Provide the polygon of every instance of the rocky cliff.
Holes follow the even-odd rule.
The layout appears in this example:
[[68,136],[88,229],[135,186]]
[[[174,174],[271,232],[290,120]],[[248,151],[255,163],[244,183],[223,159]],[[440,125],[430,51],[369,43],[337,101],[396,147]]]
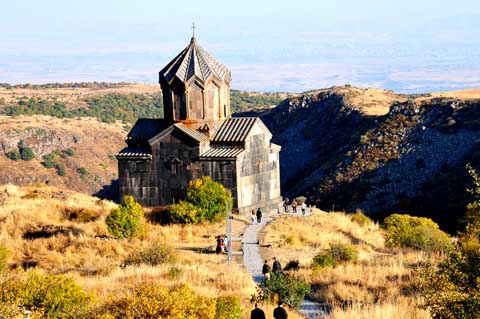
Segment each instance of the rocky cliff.
[[305,195],[314,203],[324,209],[342,209],[351,211],[359,208],[371,215],[379,217],[392,212],[402,212],[433,217],[444,226],[451,229],[457,226],[452,222],[462,215],[466,203],[465,190],[470,183],[464,168],[467,161],[478,167],[480,163],[480,99],[465,97],[403,96],[387,91],[338,87],[308,93],[286,100],[276,108],[261,114],[262,118],[274,134],[276,142],[282,145],[281,160],[281,172],[283,188],[287,196]]

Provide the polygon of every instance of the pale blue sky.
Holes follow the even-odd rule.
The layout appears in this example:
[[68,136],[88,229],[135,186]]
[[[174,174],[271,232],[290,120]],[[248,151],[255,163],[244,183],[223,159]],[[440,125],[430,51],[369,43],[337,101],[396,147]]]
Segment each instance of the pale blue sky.
[[0,12],[0,82],[38,82],[92,80],[156,82],[157,71],[188,43],[191,34],[190,23],[195,20],[197,39],[206,49],[232,69],[235,88],[255,90],[290,90],[299,91],[330,85],[348,83],[364,86],[375,86],[407,91],[417,91],[480,86],[480,0],[415,0],[315,1],[311,0],[283,1],[158,1],[148,0],[126,1],[101,0],[63,1],[51,0],[29,1],[3,1]]

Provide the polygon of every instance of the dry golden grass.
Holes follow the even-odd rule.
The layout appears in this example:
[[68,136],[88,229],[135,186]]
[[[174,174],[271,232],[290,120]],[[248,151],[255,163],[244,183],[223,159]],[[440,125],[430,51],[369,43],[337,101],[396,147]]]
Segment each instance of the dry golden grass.
[[[430,317],[426,311],[418,307],[421,301],[418,295],[418,275],[416,268],[426,261],[434,262],[440,258],[417,251],[405,250],[391,250],[384,247],[384,234],[377,224],[362,226],[350,220],[350,216],[343,213],[326,213],[315,209],[313,215],[305,218],[291,217],[279,218],[267,226],[263,233],[261,244],[271,244],[273,248],[262,248],[261,253],[264,258],[279,257],[284,266],[288,260],[299,260],[302,267],[297,274],[312,285],[312,293],[310,297],[320,302],[330,304],[333,308],[329,318],[333,319],[354,318],[380,318],[384,319],[409,318],[425,319]],[[313,268],[309,267],[314,256],[329,247],[331,243],[341,243],[355,246],[359,252],[359,260],[355,263],[342,264],[332,268]]]
[[320,251],[329,247],[330,243],[335,243],[352,244],[361,248],[360,258],[367,258],[376,249],[383,248],[384,244],[384,236],[377,223],[367,227],[363,227],[351,221],[349,215],[338,213],[328,213],[317,210],[314,210],[314,214],[306,218],[287,216],[282,217],[267,226],[263,231],[261,237],[261,243],[265,245],[270,244],[274,249],[264,249],[262,253],[269,259],[276,255],[282,257],[283,261],[297,259],[304,265],[308,265],[316,254]]
[[[215,236],[225,233],[225,223],[194,225],[176,225],[164,226],[148,223],[148,235],[144,239],[124,240],[97,237],[108,235],[104,221],[107,214],[116,204],[86,195],[53,187],[41,186],[22,187],[10,185],[0,186],[0,245],[7,247],[13,252],[9,262],[12,266],[20,268],[37,264],[34,269],[47,273],[66,274],[74,277],[87,291],[95,294],[98,303],[128,294],[132,288],[143,283],[152,283],[168,286],[184,283],[200,295],[212,297],[225,294],[239,296],[246,316],[251,311],[250,297],[255,291],[255,284],[247,270],[236,261],[229,266],[226,265],[226,256],[201,252],[215,244]],[[175,262],[153,266],[149,265],[123,266],[125,258],[130,253],[149,246],[157,242],[175,247],[177,257]],[[78,230],[69,234],[57,234],[49,238],[25,239],[26,232],[40,230],[46,225],[63,229]],[[68,213],[81,209],[93,212],[97,219],[89,222],[81,222],[68,219]],[[239,216],[235,218],[233,224],[234,236],[239,236],[244,230],[247,224],[247,219]],[[273,305],[262,305],[266,309],[273,309]],[[292,318],[301,318],[292,311]]]
[[430,95],[433,97],[445,97],[463,99],[480,99],[480,88],[475,88],[477,89],[472,89],[456,91],[439,92],[433,93]]
[[337,94],[344,97],[346,103],[358,109],[363,114],[369,116],[381,116],[387,114],[389,111],[390,107],[394,101],[404,101],[407,99],[389,90],[384,90],[372,88],[360,88],[345,86],[336,87],[309,92],[309,94],[317,94],[321,92],[329,92]]

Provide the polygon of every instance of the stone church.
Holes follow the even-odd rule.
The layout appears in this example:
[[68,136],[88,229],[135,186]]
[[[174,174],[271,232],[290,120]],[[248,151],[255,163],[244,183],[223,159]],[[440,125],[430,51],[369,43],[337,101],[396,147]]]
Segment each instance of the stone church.
[[235,207],[242,213],[261,207],[268,210],[277,206],[281,200],[279,166],[279,158],[280,146],[271,143],[272,135],[260,118],[244,117],[231,117],[230,100],[230,89],[231,75],[230,71],[201,47],[193,36],[188,46],[159,72],[159,81],[163,96],[164,108],[164,119],[138,119],[126,138],[127,146],[116,155],[118,162],[120,196],[133,195],[137,201],[146,206],[163,206],[177,202],[185,197],[188,182],[208,175],[231,191]]

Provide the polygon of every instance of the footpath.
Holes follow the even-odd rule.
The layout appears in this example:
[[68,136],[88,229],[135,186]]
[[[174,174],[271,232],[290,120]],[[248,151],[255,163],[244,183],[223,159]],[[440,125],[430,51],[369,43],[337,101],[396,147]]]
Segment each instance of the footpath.
[[[258,224],[250,224],[246,229],[243,236],[243,263],[252,276],[254,280],[259,285],[263,279],[262,272],[263,261],[259,253],[259,248],[258,235],[265,225],[273,220],[277,216],[273,215],[267,215],[262,218],[262,223]],[[309,300],[305,299],[299,307],[299,312],[306,318],[312,319],[323,318],[327,315],[319,304]],[[303,217],[300,212],[293,216]],[[308,213],[304,216],[308,216]]]

